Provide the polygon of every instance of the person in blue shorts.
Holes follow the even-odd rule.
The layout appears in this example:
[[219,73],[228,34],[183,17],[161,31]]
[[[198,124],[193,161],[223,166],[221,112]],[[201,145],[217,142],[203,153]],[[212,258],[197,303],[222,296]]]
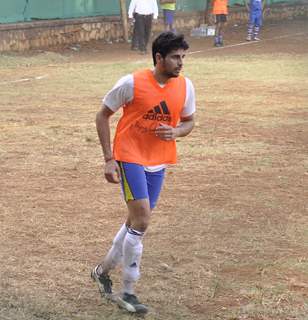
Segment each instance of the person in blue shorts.
[[[143,249],[143,239],[147,230],[163,184],[166,167],[177,162],[176,141],[179,137],[187,136],[192,130],[194,126],[195,100],[195,91],[191,81],[180,74],[183,66],[183,60],[189,46],[182,35],[169,31],[161,34],[155,39],[152,45],[153,69],[140,70],[122,77],[109,92],[105,95],[101,109],[97,114],[96,125],[99,139],[102,147],[105,164],[104,172],[106,180],[111,183],[121,183],[122,191],[127,207],[127,215],[124,222],[113,239],[112,245],[107,254],[92,270],[91,277],[98,285],[101,295],[116,302],[119,306],[129,312],[143,314],[148,313],[148,307],[138,300],[134,288],[140,276],[140,266]],[[110,275],[117,265],[121,265],[122,271],[121,291],[118,296],[113,293]],[[113,114],[123,109],[122,117],[118,121],[113,143],[111,145],[110,119]]]
[[164,21],[165,31],[170,31],[175,32],[174,23],[174,18],[176,7],[176,0],[160,0],[160,4],[161,8],[163,11]]
[[258,36],[259,34],[262,23],[262,16],[263,12],[262,7],[262,0],[250,0],[249,9],[249,16],[248,29],[247,36],[246,40],[249,41],[258,41],[260,40]]

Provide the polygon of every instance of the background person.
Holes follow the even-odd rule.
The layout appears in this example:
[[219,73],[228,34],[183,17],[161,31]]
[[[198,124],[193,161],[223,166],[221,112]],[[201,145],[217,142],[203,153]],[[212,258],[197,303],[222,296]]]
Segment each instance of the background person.
[[213,3],[213,7],[212,12],[215,16],[215,25],[216,23],[214,42],[214,46],[219,47],[219,46],[223,46],[223,35],[224,27],[227,21],[228,9],[227,4],[228,6],[228,0],[214,0]]
[[153,19],[157,20],[158,16],[158,8],[156,0],[131,0],[128,11],[128,16],[130,20],[133,20],[134,24],[133,28],[132,45],[131,50],[140,50],[140,53],[145,54],[147,50],[147,46],[150,38],[152,27],[152,23]]
[[[149,310],[144,304],[140,303],[134,292],[135,284],[140,276],[140,265],[143,248],[142,240],[150,222],[151,214],[157,202],[161,189],[167,164],[174,164],[176,160],[176,144],[175,139],[188,135],[194,127],[195,97],[193,85],[190,80],[180,75],[186,51],[189,47],[183,35],[178,35],[172,32],[164,32],[155,39],[152,46],[152,52],[154,68],[140,71],[125,76],[119,80],[113,88],[103,99],[103,105],[97,116],[96,123],[98,135],[102,146],[105,163],[105,177],[108,182],[115,183],[121,182],[123,194],[128,210],[127,220],[121,227],[115,237],[111,248],[102,262],[93,269],[91,276],[98,285],[102,295],[112,299],[112,282],[109,276],[110,271],[122,262],[122,269],[123,277],[121,294],[116,300],[119,306],[130,312],[145,313]],[[112,152],[110,138],[110,117],[123,106],[123,114],[117,125]]]
[[250,0],[249,7],[249,20],[248,25],[247,36],[246,40],[249,41],[253,40],[257,41],[261,40],[258,37],[262,23],[262,16],[263,12],[262,7],[262,0]]
[[174,18],[176,7],[176,0],[160,0],[160,5],[163,11],[164,21],[165,31],[170,31],[175,32],[174,25],[173,27],[174,22]]

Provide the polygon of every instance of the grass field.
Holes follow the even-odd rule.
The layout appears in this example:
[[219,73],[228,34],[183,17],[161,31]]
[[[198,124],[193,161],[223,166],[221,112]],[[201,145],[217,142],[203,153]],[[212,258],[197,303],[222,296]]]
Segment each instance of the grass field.
[[[203,51],[186,57],[185,74],[194,82],[197,98],[196,128],[191,135],[178,142],[180,161],[176,166],[169,168],[163,192],[145,240],[141,279],[137,287],[137,293],[143,301],[151,306],[151,313],[145,318],[159,320],[308,320],[308,206],[308,34],[303,37],[293,37],[241,47],[212,51],[210,43],[192,39],[192,51]],[[0,64],[0,319],[6,320],[125,320],[134,318],[102,299],[89,277],[90,270],[106,252],[126,213],[118,187],[104,182],[102,159],[94,122],[101,98],[120,76],[138,69],[151,66],[151,59],[130,53],[124,44],[118,44],[123,51],[113,54],[89,46],[79,53],[63,50],[1,55]],[[276,35],[306,30],[307,22],[290,22],[287,27],[273,26]],[[120,288],[120,271],[113,275],[116,290]]]

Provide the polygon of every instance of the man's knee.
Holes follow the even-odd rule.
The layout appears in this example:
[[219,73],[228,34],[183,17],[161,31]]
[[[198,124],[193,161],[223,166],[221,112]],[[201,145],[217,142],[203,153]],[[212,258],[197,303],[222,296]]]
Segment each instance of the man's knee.
[[132,228],[143,232],[147,229],[148,226],[150,221],[151,211],[148,199],[144,199],[140,200],[136,200],[128,202],[129,214],[130,219]]
[[142,232],[145,232],[150,222],[150,210],[147,210],[145,211],[140,212],[136,215],[135,216],[133,220],[132,218],[132,228]]

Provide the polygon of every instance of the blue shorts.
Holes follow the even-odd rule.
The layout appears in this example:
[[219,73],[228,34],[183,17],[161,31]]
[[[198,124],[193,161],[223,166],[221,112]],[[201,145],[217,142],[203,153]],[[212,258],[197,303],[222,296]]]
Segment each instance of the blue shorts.
[[249,18],[249,24],[252,25],[259,26],[259,28],[262,24],[262,11],[251,11]]
[[164,181],[165,169],[155,172],[151,172],[145,171],[143,166],[138,164],[123,162],[118,161],[121,171],[121,183],[122,189],[126,203],[131,200],[149,199],[151,210],[155,207]]
[[216,14],[215,17],[215,21],[216,25],[218,23],[223,23],[227,22],[227,15],[225,14]]
[[175,10],[163,9],[164,20],[165,24],[172,25],[174,20]]

